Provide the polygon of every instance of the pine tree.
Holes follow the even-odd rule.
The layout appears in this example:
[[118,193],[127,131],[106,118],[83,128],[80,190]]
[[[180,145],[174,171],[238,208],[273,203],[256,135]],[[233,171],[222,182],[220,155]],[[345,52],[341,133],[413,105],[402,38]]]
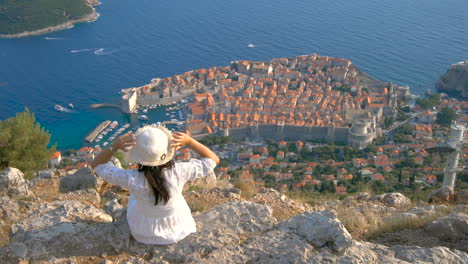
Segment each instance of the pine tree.
[[13,117],[0,122],[0,168],[13,167],[17,168],[24,172],[27,176],[31,177],[34,171],[45,167],[47,162],[51,155],[55,150],[55,145],[48,149],[51,135],[41,127],[36,121],[34,114],[30,112],[26,107],[24,112],[18,113]]

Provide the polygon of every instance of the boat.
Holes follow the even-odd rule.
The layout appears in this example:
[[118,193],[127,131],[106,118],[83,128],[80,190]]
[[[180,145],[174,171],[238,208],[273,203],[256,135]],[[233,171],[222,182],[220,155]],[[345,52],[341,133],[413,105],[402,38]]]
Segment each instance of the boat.
[[104,142],[103,145],[104,147],[108,145],[110,143],[108,142]]
[[148,113],[148,109],[143,109],[142,112],[144,113]]
[[256,46],[254,44],[250,43],[246,46],[249,48],[253,48]]
[[137,117],[139,118],[137,119],[142,120],[148,120],[149,118],[145,115],[141,115]]
[[56,104],[54,107],[54,109],[61,112],[65,112],[66,110],[63,106]]
[[71,109],[74,109],[74,106],[71,102],[69,105]]

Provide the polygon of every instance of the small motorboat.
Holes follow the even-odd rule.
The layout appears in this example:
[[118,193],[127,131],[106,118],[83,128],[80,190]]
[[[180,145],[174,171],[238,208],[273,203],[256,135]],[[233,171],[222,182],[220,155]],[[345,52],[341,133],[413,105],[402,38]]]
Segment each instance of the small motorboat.
[[61,112],[65,112],[66,110],[63,106],[56,104],[54,107],[54,109]]
[[250,43],[246,46],[249,48],[253,48],[256,46],[254,44]]
[[74,106],[71,102],[69,105],[71,109],[74,109]]
[[148,120],[149,118],[145,115],[141,115],[137,117],[139,118],[137,119],[142,120]]

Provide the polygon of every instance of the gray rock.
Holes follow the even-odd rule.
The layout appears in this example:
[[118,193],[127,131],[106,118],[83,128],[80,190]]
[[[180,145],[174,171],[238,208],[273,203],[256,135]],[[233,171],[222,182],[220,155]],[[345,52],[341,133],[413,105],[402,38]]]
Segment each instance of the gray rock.
[[468,205],[468,189],[462,189],[464,190],[459,190],[456,194],[457,199],[457,203]]
[[5,196],[0,198],[0,219],[11,221],[17,221],[19,216],[20,212],[19,206],[17,201],[11,200],[9,197]]
[[397,213],[397,214],[384,218],[384,221],[387,222],[410,222],[418,219],[418,217],[416,214],[410,213]]
[[410,199],[406,197],[402,194],[401,193],[393,192],[394,193],[389,193],[385,194],[382,200],[382,202],[388,206],[390,206],[398,208],[410,205],[411,203]]
[[439,238],[440,240],[451,241],[463,240],[468,239],[468,214],[457,212],[441,218],[438,218],[432,221],[425,226],[425,230],[434,236]]
[[[395,246],[391,247],[368,242],[353,241],[349,234],[333,213],[328,211],[320,212],[307,212],[278,224],[276,219],[271,216],[271,209],[266,205],[243,201],[231,201],[214,207],[205,213],[195,216],[198,231],[175,244],[164,246],[141,244],[130,238],[130,234],[124,213],[113,222],[111,216],[96,208],[84,205],[77,201],[59,201],[38,206],[29,217],[11,228],[12,244],[0,249],[0,263],[17,263],[20,258],[32,261],[45,260],[49,263],[72,263],[77,261],[76,256],[106,256],[122,254],[128,256],[126,263],[294,263],[380,263],[388,264],[399,263],[467,263],[468,255],[464,252],[441,247],[429,248]],[[109,212],[120,210],[117,200],[106,203],[105,209]],[[152,256],[152,260],[145,260],[147,256]]]
[[19,198],[30,195],[30,193],[27,181],[24,178],[24,174],[19,170],[15,168],[10,167],[0,173],[0,196],[8,196],[11,198]]
[[431,205],[429,206],[412,208],[407,212],[410,213],[417,215],[419,217],[425,217],[430,216],[436,213],[436,211],[444,210],[448,210],[448,207],[445,205]]
[[437,190],[433,191],[429,196],[429,201],[438,201],[445,202],[450,201],[453,196],[453,190],[447,186],[443,186]]
[[464,264],[468,263],[468,255],[464,252],[456,250],[451,250],[447,248],[443,247],[424,248],[413,246],[396,246],[389,248],[389,249],[395,252],[395,257],[402,260],[406,261],[410,263],[426,263],[449,264]]
[[[105,252],[112,252],[116,248],[122,248],[129,242],[129,233],[126,221],[118,221],[112,224],[112,217],[106,214],[101,210],[96,208],[84,205],[77,201],[58,201],[38,206],[36,210],[25,220],[16,224],[12,225],[10,231],[12,244],[2,249],[5,256],[1,255],[0,262],[13,260],[26,257],[35,260],[41,260],[50,259],[51,256],[58,257],[64,257],[82,255],[99,255]],[[19,251],[17,248],[25,249]]]
[[85,205],[88,205],[99,208],[101,202],[101,198],[99,194],[96,190],[92,189],[86,189],[82,190],[78,190],[59,195],[58,200],[62,201],[71,200],[75,200],[80,202]]
[[368,200],[370,197],[369,193],[365,192],[363,192],[359,193],[357,196],[356,194],[356,199],[359,200]]
[[320,248],[326,246],[338,252],[345,252],[353,243],[352,237],[343,225],[333,213],[329,211],[323,211],[321,212],[305,212],[281,223],[279,229],[288,232],[293,232],[304,238],[315,247]]
[[221,230],[225,233],[229,233],[240,234],[248,232],[257,232],[271,228],[277,222],[272,216],[272,210],[266,205],[262,205],[246,201],[229,201],[229,202],[216,206],[206,212],[195,217],[199,229],[209,232],[218,232]]
[[115,198],[105,203],[104,207],[103,205],[103,210],[107,213],[115,218],[119,218],[122,217],[125,212],[125,208],[118,202],[117,198]]
[[[230,201],[214,207],[205,213],[195,216],[198,232],[190,235],[186,238],[176,244],[170,245],[162,249],[157,249],[152,255],[162,257],[170,262],[193,263],[200,263],[203,257],[209,255],[230,245],[235,245],[240,243],[241,238],[254,234],[262,233],[266,230],[271,229],[276,224],[276,220],[271,216],[272,210],[267,206],[245,201]],[[156,262],[156,258],[155,260],[150,262]]]
[[61,178],[60,185],[60,192],[68,192],[83,189],[91,188],[96,189],[102,184],[102,180],[96,176],[92,169],[86,167],[80,169],[73,174]]
[[55,174],[54,170],[50,169],[44,169],[46,170],[42,170],[38,171],[37,176],[37,178],[42,179],[51,179],[55,177],[56,177]]

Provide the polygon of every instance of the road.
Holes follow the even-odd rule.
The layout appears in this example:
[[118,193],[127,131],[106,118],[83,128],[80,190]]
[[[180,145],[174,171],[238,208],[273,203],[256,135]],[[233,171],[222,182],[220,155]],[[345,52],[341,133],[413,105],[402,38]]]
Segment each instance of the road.
[[425,111],[420,111],[420,112],[409,114],[410,116],[408,119],[394,123],[387,131],[386,129],[386,140],[385,144],[388,144],[393,134],[396,130],[399,127],[404,124],[408,123],[408,122],[424,112]]

